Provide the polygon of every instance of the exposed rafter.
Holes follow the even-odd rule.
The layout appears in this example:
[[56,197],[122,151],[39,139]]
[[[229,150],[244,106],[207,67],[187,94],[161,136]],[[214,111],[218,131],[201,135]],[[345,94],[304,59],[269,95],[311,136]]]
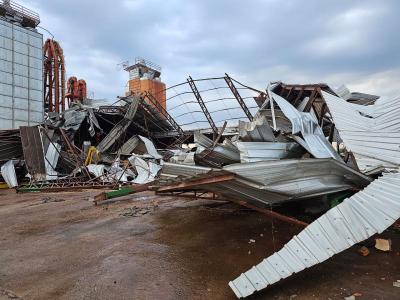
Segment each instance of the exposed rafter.
[[167,119],[172,126],[178,133],[179,135],[183,135],[184,132],[183,131],[176,121],[174,119],[167,111],[157,100],[150,92],[146,91],[144,94],[144,98],[150,101],[150,102],[155,109],[157,109],[158,112]]
[[243,110],[247,117],[250,121],[253,121],[253,117],[251,113],[243,99],[239,93],[237,89],[232,81],[230,77],[226,72],[224,78],[228,86],[236,99]]
[[208,122],[210,125],[213,132],[215,136],[218,135],[218,129],[215,124],[200,94],[200,93],[197,88],[194,81],[193,81],[192,77],[189,76],[189,77],[187,80],[193,93],[195,96],[203,112],[206,117]]

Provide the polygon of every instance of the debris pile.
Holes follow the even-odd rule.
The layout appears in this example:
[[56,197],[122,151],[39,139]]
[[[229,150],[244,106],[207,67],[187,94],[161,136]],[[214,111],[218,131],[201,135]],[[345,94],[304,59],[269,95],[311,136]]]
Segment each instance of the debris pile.
[[54,191],[87,188],[108,188],[115,189],[124,184],[143,184],[153,181],[161,168],[163,158],[157,151],[152,141],[139,134],[130,134],[127,140],[128,130],[133,131],[131,125],[138,110],[139,104],[144,99],[134,96],[124,98],[125,106],[114,106],[118,113],[104,114],[105,108],[94,108],[78,102],[73,103],[70,108],[60,114],[53,112],[48,112],[44,123],[34,127],[21,126],[19,130],[8,130],[0,132],[0,149],[2,165],[1,170],[2,177],[10,188],[16,188],[18,192]]
[[[110,203],[111,199],[152,188],[159,194],[211,194],[220,199],[232,201],[306,228],[280,250],[229,283],[236,296],[245,297],[297,272],[322,262],[347,248],[384,230],[400,217],[399,169],[400,163],[400,98],[388,99],[361,93],[350,93],[344,86],[336,90],[325,84],[291,85],[280,82],[271,83],[264,92],[242,84],[227,75],[223,77],[193,80],[190,76],[186,82],[161,91],[169,97],[162,104],[148,91],[121,97],[113,105],[97,107],[88,102],[73,102],[63,113],[48,112],[42,125],[0,132],[0,155],[2,177],[9,187],[21,192],[69,190],[76,188],[110,188],[112,192],[104,192],[94,197],[94,204]],[[309,205],[310,200],[323,199],[331,209],[310,224],[273,212],[272,208],[291,201]],[[129,216],[141,215],[151,212],[134,207],[122,215]],[[212,87],[200,87],[206,83],[212,83]],[[217,96],[211,97],[209,92],[215,92]]]

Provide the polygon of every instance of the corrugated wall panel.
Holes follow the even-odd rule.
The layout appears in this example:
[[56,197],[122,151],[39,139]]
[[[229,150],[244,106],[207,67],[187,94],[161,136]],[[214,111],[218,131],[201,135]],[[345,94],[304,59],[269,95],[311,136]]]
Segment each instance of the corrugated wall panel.
[[43,39],[41,34],[36,32],[8,22],[0,18],[0,130],[5,129],[19,128],[19,126],[28,126],[35,125],[43,121],[43,90],[42,51]]
[[0,95],[0,110],[3,107],[12,108],[12,97],[10,96]]
[[11,62],[4,60],[0,59],[0,72],[3,72],[12,73],[13,68],[12,67],[12,62]]
[[4,48],[1,48],[0,51],[0,59],[8,61],[10,61],[11,63],[12,59],[12,51]]
[[10,38],[2,37],[0,40],[0,47],[5,49],[12,50],[12,39]]

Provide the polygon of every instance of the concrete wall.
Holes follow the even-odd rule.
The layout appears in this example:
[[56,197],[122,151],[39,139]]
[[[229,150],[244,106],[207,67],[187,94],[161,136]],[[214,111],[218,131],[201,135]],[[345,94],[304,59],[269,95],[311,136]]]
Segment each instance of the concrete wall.
[[32,126],[43,122],[43,73],[42,69],[43,63],[42,47],[43,43],[43,38],[41,34],[33,31],[0,19],[0,130],[6,129],[19,128],[19,126]]

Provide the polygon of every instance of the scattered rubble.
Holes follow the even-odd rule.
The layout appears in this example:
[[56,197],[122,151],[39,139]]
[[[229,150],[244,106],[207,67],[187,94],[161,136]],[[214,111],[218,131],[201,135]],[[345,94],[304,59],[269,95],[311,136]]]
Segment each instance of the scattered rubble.
[[155,208],[156,209],[155,205],[154,207],[139,207],[135,206],[130,208],[126,208],[118,215],[126,217],[137,217],[141,216],[154,212]]
[[362,256],[368,256],[370,253],[369,249],[367,247],[363,246],[356,251]]
[[[244,273],[239,269],[236,278],[228,284],[238,298],[246,297],[296,273],[320,263],[358,243],[382,232],[397,222],[400,216],[400,97],[386,98],[348,90],[344,85],[336,89],[326,84],[289,84],[272,81],[264,91],[243,84],[226,74],[222,77],[195,79],[189,76],[185,82],[168,88],[160,81],[161,67],[142,58],[137,58],[134,65],[122,63],[130,78],[126,94],[110,105],[97,105],[87,97],[86,81],[73,76],[66,81],[63,49],[57,41],[48,38],[41,51],[42,35],[35,29],[41,21],[38,14],[10,1],[1,1],[1,17],[5,35],[10,33],[16,43],[9,52],[10,65],[36,65],[37,79],[27,77],[23,87],[14,84],[14,67],[4,73],[7,103],[14,118],[22,105],[27,107],[21,119],[2,118],[2,128],[14,127],[0,132],[1,185],[22,193],[70,191],[76,189],[110,189],[93,196],[94,205],[108,204],[123,200],[123,196],[151,189],[160,195],[192,195],[196,198],[205,196],[220,201],[231,201],[302,228],[284,247]],[[327,206],[311,224],[274,210],[286,204],[296,203],[303,208],[318,200]],[[152,213],[157,207],[134,207],[121,211],[121,216],[137,217]],[[375,248],[382,251],[391,251],[391,240],[376,239]],[[21,27],[16,30],[30,42],[21,43],[13,34],[14,26]],[[55,197],[43,197],[42,203],[65,201]],[[23,45],[27,50],[14,56],[15,45]],[[358,251],[363,257],[369,254],[368,248],[362,246]],[[13,293],[0,289],[9,298],[19,298]],[[357,292],[345,300],[361,296]],[[36,82],[37,88],[32,90],[31,84]],[[399,280],[392,285],[400,287]],[[250,238],[249,245],[257,242]]]
[[384,239],[379,238],[375,239],[375,248],[381,251],[387,252],[385,251],[391,251],[391,244],[392,244],[390,239]]
[[66,200],[62,198],[47,197],[43,197],[42,199],[42,203],[58,202],[63,202]]
[[[1,174],[4,181],[18,192],[36,192],[94,188],[106,188],[112,191],[99,193],[92,199],[95,205],[113,203],[132,193],[151,189],[162,195],[207,195],[222,201],[228,200],[261,212],[271,217],[306,228],[279,251],[229,283],[237,297],[245,297],[295,273],[319,263],[359,242],[385,230],[400,217],[399,190],[400,138],[399,99],[376,99],[364,94],[342,98],[346,90],[338,91],[324,84],[306,85],[290,85],[279,82],[270,84],[265,92],[248,87],[227,76],[198,80],[190,79],[178,87],[189,88],[166,99],[172,101],[190,93],[210,127],[194,128],[197,120],[187,121],[187,115],[193,113],[192,109],[177,113],[175,109],[189,105],[187,100],[167,110],[150,91],[120,97],[114,105],[97,107],[82,101],[74,101],[62,112],[47,112],[44,122],[37,126],[21,126],[19,130],[0,131]],[[201,94],[206,92],[196,86],[212,80],[220,80],[227,85],[232,105],[226,109],[242,109],[243,117],[230,117],[218,122],[212,120],[218,110],[212,109],[212,104],[222,99],[203,99]],[[275,208],[287,203],[310,203],[313,199],[324,202],[326,207],[333,207],[311,224],[277,212]],[[122,216],[141,216],[152,212],[154,208],[133,207],[121,212]],[[236,85],[253,94],[247,103],[237,90]],[[377,240],[375,248],[390,251],[390,242]],[[364,247],[357,251],[365,257],[370,251]],[[12,145],[16,151],[5,151]],[[44,202],[57,202],[50,198]]]

